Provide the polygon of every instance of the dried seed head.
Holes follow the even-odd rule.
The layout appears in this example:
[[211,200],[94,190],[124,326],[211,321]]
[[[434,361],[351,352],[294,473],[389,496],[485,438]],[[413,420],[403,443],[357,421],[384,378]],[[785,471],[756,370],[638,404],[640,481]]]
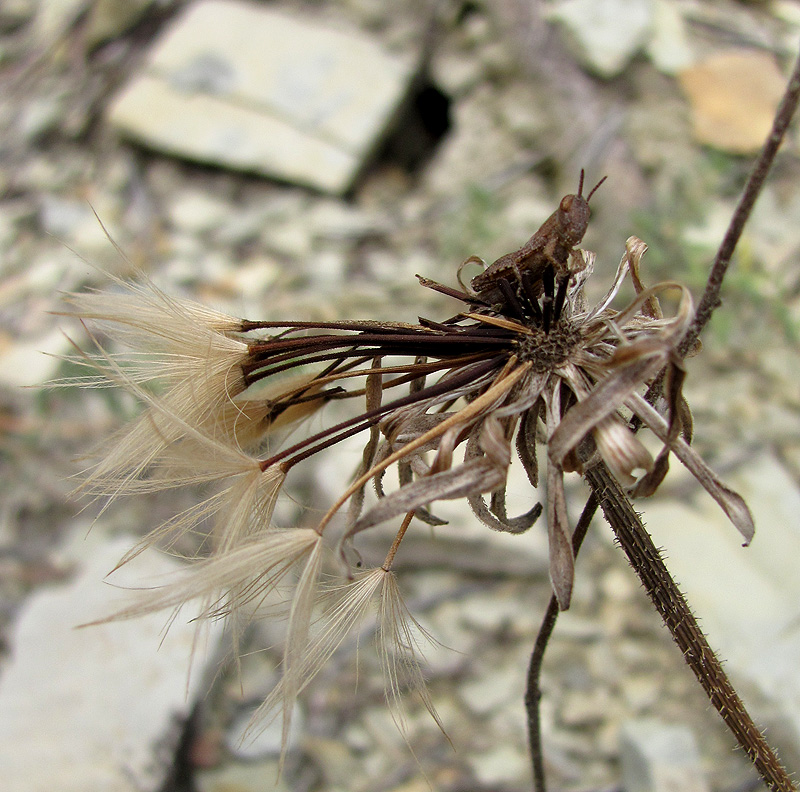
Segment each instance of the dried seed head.
[[[652,492],[666,473],[670,449],[694,473],[749,541],[753,523],[744,501],[719,482],[679,435],[688,415],[674,352],[693,315],[690,293],[675,283],[644,287],[639,269],[646,246],[636,238],[629,239],[610,291],[595,307],[588,307],[583,288],[595,265],[593,254],[565,248],[581,238],[566,230],[555,269],[548,264],[539,281],[498,282],[495,302],[423,279],[423,285],[463,301],[465,311],[442,323],[423,319],[416,325],[374,322],[245,322],[168,298],[152,286],[133,286],[126,293],[73,298],[72,315],[100,322],[112,338],[135,349],[132,356],[82,355],[81,362],[133,393],[146,411],[118,435],[87,479],[86,491],[105,496],[215,481],[222,485],[201,504],[157,528],[128,558],[158,539],[170,541],[213,516],[209,556],[175,585],[144,593],[140,601],[119,613],[124,618],[201,597],[207,619],[247,613],[270,591],[296,577],[289,602],[282,682],[260,709],[260,715],[282,708],[285,745],[294,699],[377,598],[379,605],[379,649],[394,717],[401,724],[399,692],[404,685],[417,692],[436,719],[415,652],[421,630],[404,608],[391,567],[415,518],[432,525],[442,523],[431,510],[436,501],[465,498],[480,520],[493,529],[520,534],[546,512],[552,586],[560,608],[570,607],[574,572],[572,533],[564,491],[564,471],[583,471],[602,458],[624,487],[635,485]],[[355,477],[314,528],[276,529],[270,521],[287,472],[360,432],[367,438]],[[394,519],[401,524],[381,567],[362,573],[347,569],[348,581],[331,593],[319,585],[323,550],[334,548],[328,528],[347,504],[346,524],[339,534],[338,558],[347,560],[360,532]],[[508,515],[506,489],[511,460],[518,458],[533,488],[539,484],[538,443],[547,443],[545,507],[538,503],[521,515]],[[346,418],[282,442],[271,431],[279,426],[296,426],[331,401],[360,405]],[[640,396],[665,366],[672,373],[662,416]],[[632,413],[665,444],[655,463],[623,417]],[[590,195],[582,198],[582,182],[577,196],[566,196],[560,209],[585,229]],[[626,277],[631,276],[637,297],[619,311],[611,305]],[[657,298],[668,289],[679,293],[678,309],[665,319]],[[397,486],[388,484],[391,469],[397,474]],[[369,485],[374,485],[377,499],[369,501]]]
[[530,334],[522,336],[517,342],[517,354],[521,362],[530,361],[533,371],[543,373],[555,371],[569,360],[571,354],[581,341],[580,327],[567,319],[558,323],[549,333],[545,333],[541,328],[534,328]]

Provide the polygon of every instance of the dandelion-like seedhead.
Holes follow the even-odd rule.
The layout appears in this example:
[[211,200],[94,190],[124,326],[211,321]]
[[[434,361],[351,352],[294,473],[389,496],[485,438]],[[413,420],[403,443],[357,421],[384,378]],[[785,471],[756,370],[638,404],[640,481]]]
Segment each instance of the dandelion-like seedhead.
[[[85,475],[84,492],[105,498],[213,481],[219,487],[203,502],[156,527],[122,562],[156,541],[167,544],[211,521],[210,542],[175,583],[145,592],[115,618],[126,618],[199,599],[206,619],[250,614],[280,586],[288,620],[281,682],[258,712],[260,718],[283,712],[286,738],[294,699],[346,637],[370,612],[378,616],[377,644],[386,679],[387,703],[402,726],[401,691],[415,691],[439,723],[424,684],[421,648],[429,637],[404,606],[392,566],[405,534],[418,523],[441,524],[434,511],[437,500],[466,499],[478,519],[491,529],[517,534],[529,530],[545,511],[553,589],[561,609],[569,608],[574,572],[571,525],[567,512],[563,473],[582,473],[602,462],[631,494],[652,494],[665,476],[672,451],[718,502],[748,543],[754,531],[751,516],[741,497],[724,486],[691,448],[691,415],[681,392],[683,373],[676,350],[694,314],[687,289],[672,281],[645,288],[639,275],[645,244],[631,236],[608,294],[589,307],[583,289],[594,268],[594,254],[575,249],[562,269],[556,299],[552,282],[504,281],[490,300],[466,286],[451,288],[420,277],[421,284],[462,302],[463,311],[443,322],[420,319],[418,324],[363,321],[242,321],[166,296],[147,281],[114,292],[70,296],[67,313],[90,325],[95,348],[77,358],[91,374],[61,384],[119,384],[142,402],[143,413],[114,436]],[[314,527],[277,527],[271,524],[275,503],[291,469],[357,433],[365,437],[362,461],[352,481]],[[381,566],[362,570],[354,562],[358,533],[396,519],[400,526]],[[300,438],[279,439],[276,429],[297,424],[333,400],[355,404],[351,417]],[[521,515],[508,515],[505,488],[512,459],[522,465],[531,486],[532,509]],[[320,583],[323,554],[331,551],[341,563],[342,579],[329,587]],[[655,460],[635,434],[634,421],[652,431],[664,446]],[[642,393],[666,369],[664,396],[653,407]],[[611,306],[626,278],[634,285],[635,298],[621,310]],[[674,294],[675,314],[664,317],[658,297]],[[95,327],[126,351],[105,352]],[[544,507],[533,491],[544,481]],[[541,472],[539,447],[547,447]],[[386,484],[390,468],[398,484]],[[370,484],[378,497],[365,497]]]

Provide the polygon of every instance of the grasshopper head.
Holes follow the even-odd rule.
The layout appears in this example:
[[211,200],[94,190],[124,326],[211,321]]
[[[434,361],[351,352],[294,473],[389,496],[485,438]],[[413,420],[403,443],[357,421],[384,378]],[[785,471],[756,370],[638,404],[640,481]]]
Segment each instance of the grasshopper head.
[[562,243],[569,247],[573,247],[580,243],[586,231],[591,214],[588,201],[607,177],[603,177],[584,199],[582,194],[584,179],[584,171],[582,170],[580,175],[579,190],[577,194],[570,194],[563,197],[559,205],[557,212],[559,231]]

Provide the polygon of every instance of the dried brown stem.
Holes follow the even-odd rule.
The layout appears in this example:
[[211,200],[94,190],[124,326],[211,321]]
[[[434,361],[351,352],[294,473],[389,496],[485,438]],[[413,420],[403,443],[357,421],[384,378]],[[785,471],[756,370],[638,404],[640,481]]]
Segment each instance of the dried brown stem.
[[[528,728],[528,734],[535,790],[539,792],[545,792],[546,788],[544,762],[541,739],[541,729],[539,703],[542,695],[539,683],[545,651],[558,618],[559,608],[556,596],[552,595],[535,642],[528,670],[525,700]],[[572,537],[573,554],[577,556],[590,524],[599,504],[597,496],[592,491],[587,500]]]
[[327,447],[367,428],[377,422],[381,416],[395,409],[419,402],[431,396],[446,393],[451,389],[465,382],[476,380],[498,368],[498,361],[490,360],[478,365],[474,365],[463,371],[460,371],[446,381],[441,381],[423,390],[418,391],[361,414],[315,434],[291,446],[260,462],[262,470],[266,470],[270,466],[287,459],[286,470]]
[[790,79],[775,116],[772,128],[752,169],[728,228],[718,251],[709,276],[705,290],[697,309],[693,323],[680,345],[679,350],[682,357],[690,350],[720,303],[719,295],[724,277],[737,244],[757,198],[760,194],[776,155],[800,100],[800,54],[795,63]]
[[406,515],[397,533],[392,545],[389,550],[382,566],[384,570],[389,571],[393,563],[396,553],[415,514],[415,511],[409,511]]
[[585,476],[599,502],[605,516],[658,612],[681,650],[685,659],[716,709],[747,754],[768,787],[777,792],[796,792],[796,787],[748,713],[701,630],[682,593],[674,582],[650,536],[622,489],[604,465],[599,465],[587,471]]

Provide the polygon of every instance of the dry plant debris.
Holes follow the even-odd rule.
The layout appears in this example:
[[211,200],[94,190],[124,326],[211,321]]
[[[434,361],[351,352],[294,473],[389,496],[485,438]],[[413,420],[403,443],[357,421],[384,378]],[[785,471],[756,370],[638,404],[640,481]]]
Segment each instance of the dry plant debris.
[[[282,712],[285,751],[295,700],[351,631],[359,627],[370,610],[377,610],[377,647],[384,673],[386,699],[398,728],[405,730],[403,698],[407,690],[417,694],[441,728],[445,729],[425,686],[422,649],[432,639],[405,606],[392,566],[411,522],[442,523],[428,508],[438,501],[465,497],[481,522],[493,529],[517,534],[531,528],[543,510],[540,503],[516,518],[506,512],[506,481],[515,450],[533,488],[540,482],[536,445],[547,444],[545,482],[551,580],[558,609],[569,608],[574,575],[573,530],[566,513],[563,474],[574,471],[586,476],[615,529],[621,537],[630,514],[616,515],[609,491],[634,514],[620,487],[641,495],[652,494],[664,478],[672,451],[716,500],[748,543],[755,529],[746,503],[713,474],[691,447],[692,420],[681,390],[683,373],[678,352],[695,316],[689,291],[674,281],[644,287],[640,272],[645,243],[631,236],[609,292],[595,306],[588,305],[583,289],[594,268],[594,254],[576,248],[588,220],[588,206],[577,222],[579,233],[567,234],[572,207],[583,209],[583,174],[578,194],[565,196],[556,212],[508,267],[505,256],[466,286],[454,288],[420,277],[421,284],[463,302],[463,311],[443,322],[421,319],[418,324],[364,321],[243,321],[167,295],[148,282],[117,282],[118,291],[71,294],[66,314],[98,329],[129,351],[107,352],[94,329],[95,348],[73,358],[90,372],[59,384],[122,387],[143,404],[144,412],[116,434],[87,473],[81,490],[106,499],[202,483],[219,485],[207,499],[161,524],[119,562],[123,563],[154,543],[174,544],[184,533],[208,528],[208,540],[179,581],[140,593],[130,606],[110,618],[129,618],[200,599],[204,619],[228,618],[233,624],[233,656],[237,659],[240,630],[265,601],[288,619],[281,679],[253,718],[253,730]],[[277,498],[293,467],[360,432],[367,437],[356,478],[315,525],[279,528],[270,521]],[[332,400],[361,403],[361,409],[351,418],[281,446],[280,430],[301,423]],[[358,533],[398,518],[401,523],[381,565],[364,569],[354,544]],[[655,461],[633,431],[643,424],[663,442]],[[611,305],[628,276],[637,296],[621,310]],[[326,552],[339,558],[341,575],[332,582],[321,577]],[[658,298],[666,292],[677,293],[675,314],[665,318]],[[643,393],[661,382],[664,396],[654,408]],[[385,489],[385,473],[396,470],[398,488]],[[365,505],[369,483],[379,496],[373,505]],[[685,616],[670,597],[664,609]],[[659,563],[645,555],[645,572]],[[343,525],[335,520],[347,505]]]

